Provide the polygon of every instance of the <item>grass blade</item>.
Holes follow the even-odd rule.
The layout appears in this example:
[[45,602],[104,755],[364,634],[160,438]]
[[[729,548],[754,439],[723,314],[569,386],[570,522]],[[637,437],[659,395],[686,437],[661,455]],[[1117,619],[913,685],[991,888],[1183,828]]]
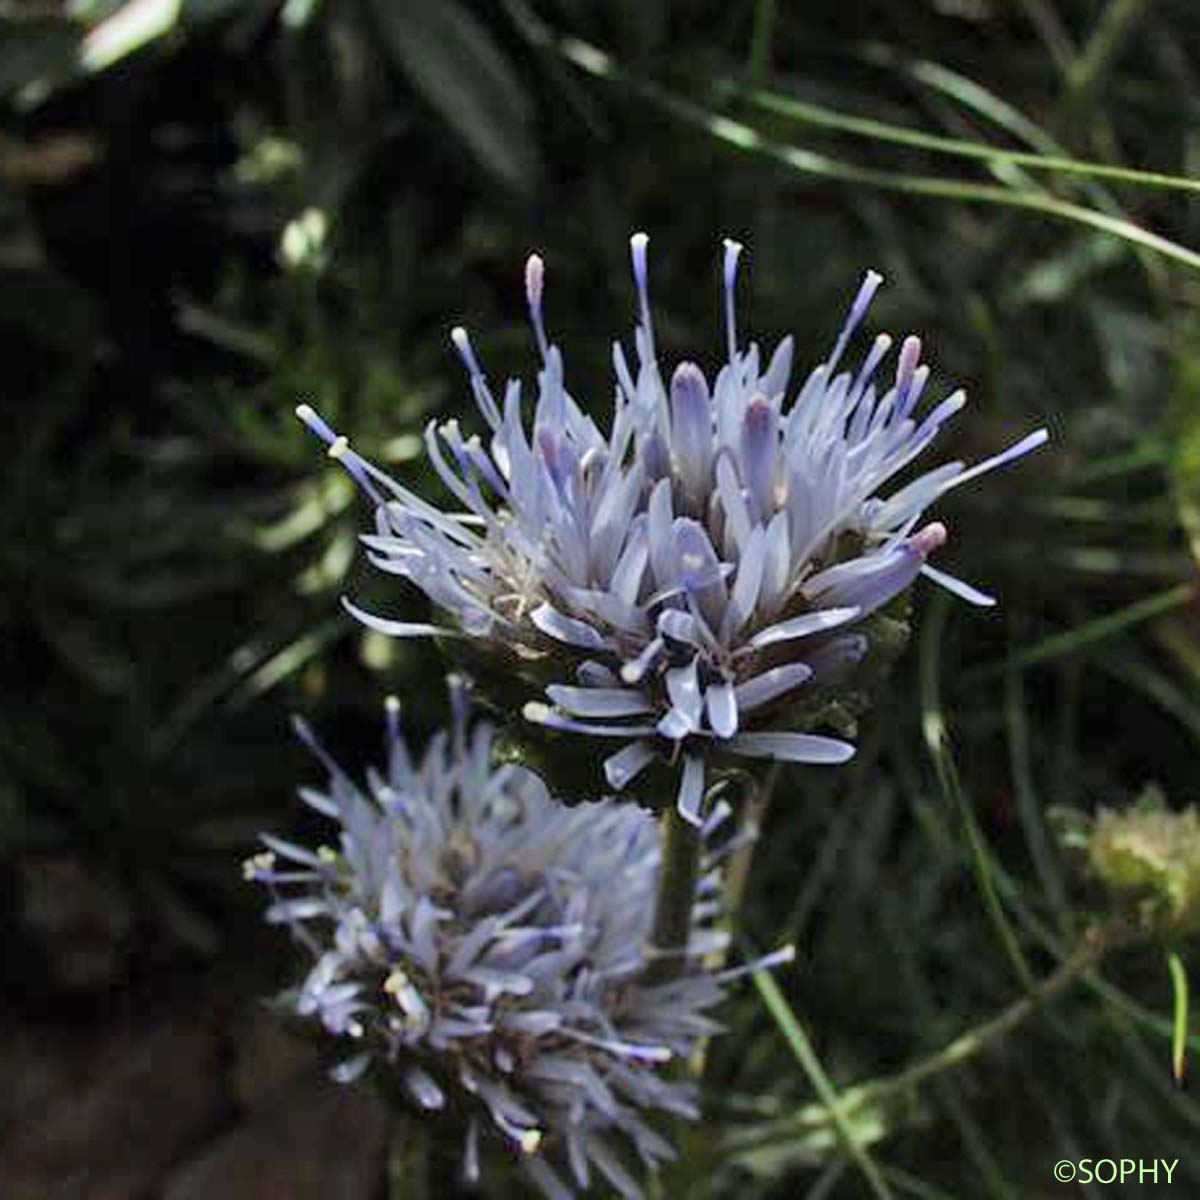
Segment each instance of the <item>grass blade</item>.
[[962,789],[955,764],[949,749],[946,727],[941,708],[939,676],[939,649],[949,608],[949,598],[940,592],[931,600],[922,631],[919,659],[919,684],[923,734],[943,792],[959,815],[967,841],[972,870],[986,910],[1015,973],[1024,987],[1030,990],[1034,985],[1034,976],[1021,950],[1016,934],[1005,913],[994,881],[990,853],[970,805]]
[[822,1066],[811,1044],[771,974],[767,971],[755,971],[752,977],[760,995],[809,1081],[828,1111],[846,1151],[865,1177],[874,1196],[882,1200],[890,1200],[892,1194],[878,1167],[856,1137],[854,1129],[842,1110],[841,1098]]
[[1174,1007],[1172,1050],[1172,1062],[1173,1074],[1176,1084],[1182,1086],[1186,1076],[1186,1052],[1188,1036],[1189,1012],[1189,995],[1187,974],[1179,955],[1172,950],[1168,955],[1168,964],[1172,980]]
[[762,110],[798,123],[834,131],[876,142],[884,142],[942,155],[978,161],[994,165],[1001,163],[1033,170],[1098,178],[1140,186],[1200,193],[1200,180],[1032,151],[1012,149],[929,133],[925,131],[854,115],[795,99],[768,89],[741,86],[727,79],[719,85],[719,93],[747,101]]
[[1076,627],[1050,636],[1007,657],[1004,662],[979,667],[964,674],[964,682],[974,683],[993,678],[1006,669],[1020,669],[1074,654],[1167,612],[1193,602],[1197,595],[1196,585],[1189,583],[1176,586],[1138,601],[1122,609],[1095,618]]

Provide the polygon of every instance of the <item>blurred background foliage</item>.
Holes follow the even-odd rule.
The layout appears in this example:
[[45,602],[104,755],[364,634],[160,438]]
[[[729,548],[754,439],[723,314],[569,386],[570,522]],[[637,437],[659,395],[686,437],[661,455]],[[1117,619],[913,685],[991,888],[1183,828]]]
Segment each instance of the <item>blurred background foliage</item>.
[[[1171,1082],[1172,1004],[1187,1002],[1158,942],[1123,951],[1001,1042],[968,1040],[1080,946],[1096,902],[1058,845],[1046,809],[1124,808],[1152,781],[1176,807],[1200,800],[1200,624],[1195,600],[1200,514],[1200,11],[1191,0],[915,0],[902,3],[452,0],[6,0],[0,4],[0,324],[10,447],[0,475],[0,864],[5,895],[6,990],[19,1011],[43,1010],[185,964],[235,960],[258,920],[235,869],[257,828],[289,819],[293,784],[312,771],[287,734],[286,713],[305,711],[347,755],[372,747],[381,695],[397,690],[418,728],[439,719],[436,653],[366,635],[338,610],[338,595],[379,596],[354,547],[365,509],[291,414],[308,400],[411,484],[434,486],[421,461],[424,421],[469,407],[447,330],[468,324],[493,376],[529,370],[520,270],[531,247],[549,262],[548,311],[579,396],[602,412],[608,401],[610,337],[632,324],[626,237],[640,227],[652,234],[653,289],[666,356],[717,357],[719,237],[748,243],[747,325],[762,342],[795,330],[802,361],[822,356],[864,268],[886,273],[875,326],[924,332],[941,388],[962,382],[973,398],[952,452],[979,458],[1038,421],[1052,427],[1052,449],[948,505],[951,569],[1000,592],[1002,607],[983,616],[922,592],[916,638],[886,699],[863,721],[861,757],[840,777],[784,774],[758,853],[743,922],[748,946],[797,941],[798,967],[744,993],[708,1063],[712,1127],[695,1134],[666,1194],[1057,1196],[1049,1167],[1059,1157],[1179,1157],[1175,1187],[1200,1186],[1199,1105]],[[966,1034],[971,1052],[912,1081],[900,1071]],[[82,945],[60,907],[94,910]]]

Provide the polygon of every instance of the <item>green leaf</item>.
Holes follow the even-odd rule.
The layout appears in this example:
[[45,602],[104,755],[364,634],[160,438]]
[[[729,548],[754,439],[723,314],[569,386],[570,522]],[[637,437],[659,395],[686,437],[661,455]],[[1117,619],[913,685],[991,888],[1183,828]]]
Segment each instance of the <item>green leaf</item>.
[[80,64],[85,71],[94,73],[102,71],[169,33],[176,26],[181,14],[182,0],[139,0],[124,5],[111,15],[94,26],[85,37],[81,45],[79,55]]

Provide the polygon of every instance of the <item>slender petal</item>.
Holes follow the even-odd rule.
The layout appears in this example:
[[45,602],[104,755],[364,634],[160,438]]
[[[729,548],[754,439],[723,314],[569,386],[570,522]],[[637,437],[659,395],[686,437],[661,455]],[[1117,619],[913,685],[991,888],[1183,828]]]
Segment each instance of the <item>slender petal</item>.
[[703,800],[705,775],[703,759],[698,756],[685,756],[677,802],[678,811],[688,822],[697,827],[701,826],[700,811]]
[[780,732],[741,733],[731,741],[731,749],[735,752],[749,757],[778,759],[784,761],[814,764],[838,764],[846,761],[854,755],[854,746],[837,739],[816,735]]

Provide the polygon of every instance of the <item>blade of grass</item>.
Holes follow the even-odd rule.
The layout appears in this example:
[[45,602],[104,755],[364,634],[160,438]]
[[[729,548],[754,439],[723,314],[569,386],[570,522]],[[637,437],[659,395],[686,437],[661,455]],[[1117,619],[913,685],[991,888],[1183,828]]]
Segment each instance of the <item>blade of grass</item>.
[[769,67],[769,57],[777,10],[776,0],[756,0],[748,64],[748,73],[751,79],[760,81],[764,78]]
[[769,971],[754,971],[752,978],[760,995],[817,1095],[828,1110],[839,1137],[848,1155],[855,1163],[867,1181],[874,1196],[882,1200],[890,1200],[892,1193],[874,1161],[858,1140],[851,1124],[842,1111],[842,1100],[821,1064],[810,1042]]
[[1146,249],[1200,272],[1200,254],[1122,218],[1037,192],[1014,190],[999,186],[934,176],[919,176],[864,167],[770,139],[749,125],[710,110],[666,89],[618,72],[609,56],[575,39],[567,39],[563,52],[580,66],[606,77],[620,79],[668,114],[737,149],[776,162],[801,174],[913,196],[1020,209],[1109,233],[1134,246]]
[[[1126,1028],[1138,1028],[1170,1042],[1175,1033],[1173,1024],[1105,979],[1095,970],[1082,975],[1083,984],[1110,1005],[1110,1019]],[[1028,908],[1022,897],[1019,885],[1001,873],[998,877],[998,885],[1020,924],[1045,950],[1061,962],[1065,959],[1067,952],[1062,943]],[[1193,1052],[1200,1053],[1200,1034],[1188,1034],[1187,1045]]]
[[922,731],[943,793],[959,816],[968,845],[971,868],[986,911],[1017,977],[1026,989],[1034,987],[1034,976],[1020,948],[1018,940],[1001,904],[994,880],[991,856],[974,814],[963,791],[949,746],[940,700],[940,647],[949,610],[949,599],[943,592],[932,598],[925,616],[919,648],[919,684]]
[[339,638],[355,628],[348,618],[340,615],[322,622],[309,632],[279,649],[243,679],[229,697],[227,704],[230,711],[238,711],[297,672]]
[[800,174],[910,195],[1023,210],[1105,232],[1200,272],[1200,254],[1122,218],[1041,193],[935,176],[918,176],[860,166],[768,138],[748,124],[725,116],[629,71],[600,48],[575,37],[560,37],[516,0],[508,0],[526,35],[536,45],[553,49],[584,72],[607,82],[620,83],[665,113],[731,147],[780,164]]
[[962,682],[968,684],[980,683],[996,677],[1003,671],[1024,668],[1074,654],[1167,612],[1193,602],[1197,595],[1197,585],[1189,583],[1176,586],[1136,602],[1124,608],[1093,619],[1071,629],[1052,635],[1009,655],[1004,661],[971,669],[962,675]]
[[988,1146],[988,1140],[971,1114],[962,1091],[948,1079],[942,1078],[937,1089],[942,1093],[942,1106],[957,1129],[965,1152],[977,1173],[980,1184],[997,1200],[1019,1200],[1005,1177],[1000,1165]]
[[1187,692],[1177,686],[1172,679],[1149,663],[1129,654],[1104,655],[1096,660],[1096,665],[1130,687],[1140,692],[1180,723],[1196,740],[1200,742],[1200,707]]
[[1098,458],[1073,477],[1073,484],[1081,487],[1107,481],[1161,465],[1168,460],[1169,448],[1165,441],[1157,437],[1148,437],[1131,449]]
[[1172,1048],[1172,1066],[1174,1079],[1177,1085],[1182,1086],[1186,1078],[1186,1052],[1188,1036],[1189,1014],[1189,994],[1187,974],[1181,959],[1174,950],[1168,953],[1168,965],[1172,981],[1174,1014]]
[[885,142],[937,154],[993,164],[1003,163],[1035,170],[1105,179],[1140,186],[1200,193],[1200,180],[1158,172],[1143,171],[1106,163],[1082,160],[1064,155],[1012,149],[929,133],[922,130],[854,115],[796,99],[768,89],[741,86],[731,79],[718,82],[716,94],[720,97],[742,99],[762,110],[801,124],[831,130],[876,142]]
[[1005,718],[1008,734],[1009,756],[1017,811],[1037,877],[1044,893],[1060,923],[1065,925],[1069,911],[1062,877],[1046,831],[1042,805],[1036,792],[1021,674],[1013,668],[1006,675],[1005,702]]
[[911,1174],[898,1168],[890,1167],[885,1167],[884,1172],[886,1178],[905,1194],[915,1197],[919,1200],[955,1200],[949,1194]]
[[[1132,931],[1120,921],[1090,927],[1072,952],[1030,990],[995,1015],[963,1032],[931,1054],[913,1062],[896,1073],[857,1084],[840,1095],[842,1114],[848,1118],[910,1094],[994,1047],[1012,1034],[1053,999],[1099,967],[1108,954],[1131,941]],[[810,1112],[802,1110],[774,1121],[762,1140],[792,1136],[813,1125]]]
[[1092,35],[1067,70],[1067,82],[1068,92],[1063,113],[1066,124],[1082,120],[1093,103],[1132,30],[1147,9],[1150,0],[1111,0],[1096,23]]

